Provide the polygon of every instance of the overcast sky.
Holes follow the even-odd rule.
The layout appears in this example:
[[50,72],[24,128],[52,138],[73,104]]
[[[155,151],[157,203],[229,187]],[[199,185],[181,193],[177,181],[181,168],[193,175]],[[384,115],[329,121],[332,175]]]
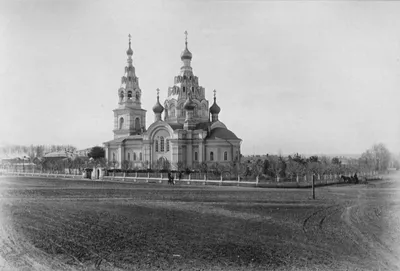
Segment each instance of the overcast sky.
[[147,127],[155,120],[151,109],[156,101],[156,89],[161,88],[160,97],[163,101],[181,66],[180,54],[184,47],[184,30],[188,31],[189,48],[193,55],[192,67],[211,104],[213,88],[217,90],[217,101],[221,109],[220,120],[242,140],[243,154],[289,153],[361,153],[375,143],[382,142],[393,152],[400,152],[400,2],[379,1],[375,2],[253,1],[50,1],[0,1],[0,144],[71,144],[83,149],[113,139],[113,110],[117,105],[117,93],[127,60],[128,33],[132,35],[133,59],[142,92],[142,107],[147,110]]

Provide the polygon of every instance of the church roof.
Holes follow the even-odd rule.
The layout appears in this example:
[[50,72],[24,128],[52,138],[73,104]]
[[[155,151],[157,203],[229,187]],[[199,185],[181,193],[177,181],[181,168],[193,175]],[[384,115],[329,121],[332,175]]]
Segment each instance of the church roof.
[[124,137],[114,139],[103,143],[103,144],[116,143],[120,143],[128,139],[133,140],[141,140],[143,139],[143,135],[132,135]]
[[183,129],[183,124],[179,123],[168,123],[171,127],[173,130]]
[[233,132],[225,128],[216,128],[212,130],[207,138],[208,139],[214,139],[218,138],[225,139],[233,139],[240,140]]
[[[210,124],[209,122],[204,122],[200,123],[197,123],[195,129],[196,130],[202,130],[207,131]],[[171,127],[174,130],[183,129],[184,125],[185,124],[179,123],[168,123]]]

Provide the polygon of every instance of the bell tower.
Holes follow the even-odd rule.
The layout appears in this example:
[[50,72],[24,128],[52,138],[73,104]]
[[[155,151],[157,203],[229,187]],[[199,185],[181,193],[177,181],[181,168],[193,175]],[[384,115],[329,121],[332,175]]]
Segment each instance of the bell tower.
[[145,131],[146,123],[146,110],[141,108],[141,90],[139,86],[139,79],[135,73],[135,68],[132,63],[133,50],[131,48],[131,36],[129,33],[129,47],[126,53],[128,57],[124,75],[121,79],[121,85],[117,92],[118,98],[118,108],[114,109],[114,138],[127,137],[125,136],[141,134]]

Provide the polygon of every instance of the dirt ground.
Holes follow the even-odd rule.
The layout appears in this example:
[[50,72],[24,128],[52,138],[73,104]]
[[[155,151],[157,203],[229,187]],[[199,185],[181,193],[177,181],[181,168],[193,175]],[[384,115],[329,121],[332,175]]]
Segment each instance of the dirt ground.
[[316,200],[312,200],[310,189],[268,189],[235,187],[171,186],[156,184],[131,184],[16,177],[0,177],[0,270],[400,270],[400,174],[391,174],[380,180],[361,185],[346,185],[323,187],[316,190]]

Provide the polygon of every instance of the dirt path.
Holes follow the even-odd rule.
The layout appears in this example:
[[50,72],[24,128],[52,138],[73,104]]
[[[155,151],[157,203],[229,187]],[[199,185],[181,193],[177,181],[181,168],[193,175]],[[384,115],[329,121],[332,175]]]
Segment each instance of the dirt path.
[[4,200],[0,200],[0,270],[73,270],[56,259],[52,259],[47,254],[36,248],[27,241],[25,240],[23,236],[17,233],[4,208],[6,207]]
[[[155,195],[143,197],[147,193],[139,191],[155,191],[154,188],[134,188],[134,194],[122,193],[120,189],[109,197],[101,191],[96,194],[86,194],[79,189],[67,192],[61,188],[34,186],[27,194],[23,185],[10,182],[2,183],[7,186],[3,192],[6,197],[0,199],[0,270],[95,270],[94,265],[88,266],[62,247],[57,247],[58,253],[45,252],[35,247],[24,235],[20,225],[13,224],[13,204],[19,204],[19,208],[30,205],[41,206],[53,206],[51,214],[40,208],[34,208],[45,223],[48,231],[52,226],[58,235],[64,214],[61,207],[72,202],[77,205],[83,205],[91,212],[96,208],[104,207],[103,214],[107,214],[105,206],[133,208],[132,206],[146,207],[150,210],[181,211],[188,214],[194,214],[199,218],[214,216],[220,219],[218,226],[226,221],[238,222],[238,225],[251,225],[260,227],[260,238],[273,243],[280,254],[276,257],[288,264],[278,270],[400,270],[400,175],[399,174],[383,181],[371,182],[367,185],[329,187],[317,189],[317,200],[313,201],[294,193],[304,193],[305,189],[294,192],[279,190],[263,190],[268,195],[263,198],[250,198],[257,197],[260,190],[250,191],[246,202],[237,193],[234,197],[223,189],[214,196],[209,193],[196,192],[198,196],[175,196],[185,190],[177,188],[165,188],[156,190],[164,197],[169,192],[169,198],[159,200]],[[262,232],[275,229],[287,232],[288,236],[271,234],[262,236]],[[69,213],[76,216],[70,226],[80,228],[80,213]],[[107,270],[112,266],[99,256],[105,263],[99,263],[100,269]],[[234,226],[226,224],[226,231],[235,231]],[[91,255],[93,247],[87,247],[86,252]],[[88,244],[82,241],[78,245],[84,247]],[[299,268],[290,269],[286,266],[299,266]],[[32,223],[31,228],[40,227]],[[52,188],[56,193],[48,193]],[[194,233],[190,227],[188,234]],[[74,265],[66,264],[72,261]]]

